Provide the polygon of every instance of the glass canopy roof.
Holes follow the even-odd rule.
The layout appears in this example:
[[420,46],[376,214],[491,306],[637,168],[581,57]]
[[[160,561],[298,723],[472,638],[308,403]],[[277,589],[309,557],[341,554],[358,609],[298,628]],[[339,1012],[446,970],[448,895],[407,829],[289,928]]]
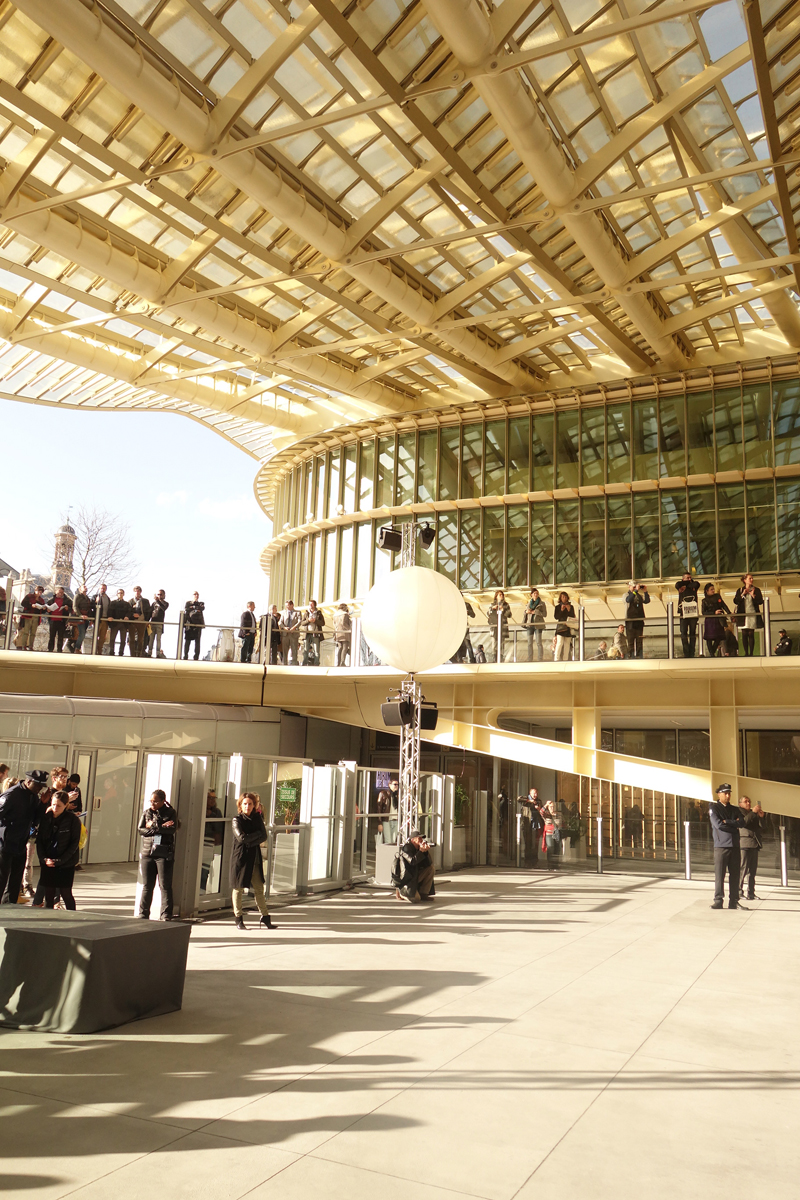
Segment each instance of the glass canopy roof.
[[0,393],[16,399],[81,407],[167,409],[200,420],[262,461],[297,438],[370,417],[529,395],[627,377],[754,359],[800,349],[800,256],[794,218],[800,163],[800,3],[723,0],[552,0],[422,0],[312,0],[307,4],[258,0],[1,0],[0,29]]

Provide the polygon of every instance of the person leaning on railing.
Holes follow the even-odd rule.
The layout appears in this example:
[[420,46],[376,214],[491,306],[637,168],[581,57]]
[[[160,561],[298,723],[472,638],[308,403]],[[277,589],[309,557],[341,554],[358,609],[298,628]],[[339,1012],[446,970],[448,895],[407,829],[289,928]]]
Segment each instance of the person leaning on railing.
[[17,635],[15,641],[16,647],[21,650],[33,650],[36,634],[40,623],[47,610],[43,594],[44,588],[40,585],[36,585],[21,601],[21,613]]
[[149,636],[145,656],[152,657],[155,649],[157,659],[166,657],[162,651],[161,644],[166,614],[170,604],[165,597],[165,592],[162,588],[155,595],[152,602],[149,629]]
[[303,665],[320,665],[320,646],[323,636],[322,631],[325,625],[325,619],[324,615],[317,605],[316,600],[311,599],[307,610],[303,612],[299,628],[305,632],[303,660]]
[[497,664],[503,660],[504,643],[508,627],[508,623],[513,614],[502,590],[497,590],[494,595],[493,601],[486,613],[491,627],[494,644],[494,660]]
[[542,636],[546,622],[547,610],[545,602],[541,597],[537,588],[533,588],[530,593],[530,597],[523,615],[523,624],[528,625],[528,660],[533,662],[533,647],[535,638],[538,661],[543,661],[543,653]]
[[736,615],[736,623],[741,633],[743,647],[745,656],[753,656],[755,643],[755,630],[764,628],[764,619],[762,613],[764,600],[762,590],[755,585],[752,574],[747,573],[741,577],[741,585],[734,595],[734,603]]
[[680,632],[684,658],[691,658],[695,656],[699,611],[698,594],[700,590],[700,583],[692,577],[691,572],[686,571],[675,586],[679,596],[678,607]]
[[730,614],[730,610],[712,582],[705,584],[702,606],[702,613],[704,620],[703,634],[710,657],[716,656],[719,648],[724,640],[727,622],[724,617]]
[[52,601],[46,605],[50,623],[48,647],[48,652],[53,652],[57,642],[57,652],[62,653],[64,639],[68,635],[69,631],[67,622],[72,613],[72,603],[66,595],[63,587],[59,586],[56,590]]
[[84,640],[95,614],[95,608],[92,599],[87,593],[86,584],[80,586],[74,598],[73,605],[73,614],[76,619],[70,625],[70,635],[67,642],[68,650],[74,654],[81,654]]
[[570,601],[569,594],[565,591],[560,591],[558,598],[558,602],[554,608],[554,618],[556,622],[554,660],[559,661],[567,661],[571,657],[574,628],[577,621],[574,607]]

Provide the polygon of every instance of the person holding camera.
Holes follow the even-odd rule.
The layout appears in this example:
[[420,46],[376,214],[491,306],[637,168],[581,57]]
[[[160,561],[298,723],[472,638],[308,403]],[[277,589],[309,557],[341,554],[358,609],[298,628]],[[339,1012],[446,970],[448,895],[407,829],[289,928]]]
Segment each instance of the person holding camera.
[[645,586],[631,580],[629,584],[629,589],[625,597],[627,636],[630,647],[630,658],[643,658],[644,615],[644,606],[650,603],[650,597]]
[[695,653],[699,615],[698,595],[700,588],[700,583],[692,577],[691,572],[686,571],[675,586],[679,597],[678,605],[680,632],[684,658],[693,658]]
[[554,618],[556,622],[554,660],[559,661],[567,661],[571,658],[573,633],[577,623],[575,610],[566,591],[559,592],[558,602],[554,608]]
[[150,806],[143,812],[138,828],[142,838],[142,848],[140,852],[139,881],[142,885],[138,917],[149,920],[157,878],[161,891],[161,906],[160,921],[173,920],[173,880],[176,832],[179,824],[176,811],[167,803],[166,794],[162,789],[156,789],[151,796]]
[[192,599],[186,602],[184,609],[184,651],[183,656],[184,660],[188,660],[190,647],[194,645],[194,661],[198,661],[200,654],[202,632],[205,626],[204,612],[205,604],[199,599],[199,593],[195,592]]
[[395,859],[392,880],[396,888],[396,899],[410,903],[415,903],[432,901],[435,894],[433,861],[430,853],[431,845],[419,830],[411,830],[409,840],[401,849]]
[[[739,832],[740,844],[740,864],[739,897],[751,900],[758,899],[755,893],[755,883],[758,865],[759,850],[763,847],[764,812],[759,802],[753,806],[749,796],[740,796],[739,804],[744,824]],[[746,880],[749,885],[745,894]]]

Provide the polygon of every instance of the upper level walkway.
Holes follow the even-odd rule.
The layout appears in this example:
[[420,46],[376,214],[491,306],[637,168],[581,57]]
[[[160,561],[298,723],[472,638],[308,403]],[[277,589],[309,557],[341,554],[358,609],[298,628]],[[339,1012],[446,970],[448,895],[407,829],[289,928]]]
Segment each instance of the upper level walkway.
[[[545,875],[483,868],[440,879],[435,903],[411,908],[366,888],[281,909],[274,933],[237,932],[228,916],[192,928],[183,1011],[76,1039],[43,1033],[3,1032],[4,1185],[10,1200],[108,1200],[205,1195],[216,1200],[376,1200],[539,1200],[671,1200],[680,1195],[716,1200],[787,1199],[797,1194],[795,1133],[800,1117],[800,1045],[795,1033],[800,990],[795,944],[800,892],[767,886],[747,910],[712,912],[710,883],[639,875]],[[92,870],[77,879],[80,908],[115,907],[119,887],[97,890]]]
[[[448,664],[420,677],[426,698],[439,704],[439,724],[426,739],[448,746],[483,752],[496,757],[702,800],[708,800],[719,782],[728,781],[772,812],[800,816],[800,787],[743,776],[739,770],[739,732],[750,721],[762,728],[799,721],[800,691],[797,666],[791,658],[635,660],[547,664]],[[280,708],[345,724],[383,730],[380,706],[402,675],[388,667],[338,668],[302,668],[164,660],[0,652],[0,692],[21,695],[118,698],[178,703],[227,704]],[[682,723],[689,717],[709,731],[709,769],[660,763],[602,748],[602,727],[613,726],[615,713]],[[515,733],[502,726],[508,713],[541,727],[572,726],[572,742]]]

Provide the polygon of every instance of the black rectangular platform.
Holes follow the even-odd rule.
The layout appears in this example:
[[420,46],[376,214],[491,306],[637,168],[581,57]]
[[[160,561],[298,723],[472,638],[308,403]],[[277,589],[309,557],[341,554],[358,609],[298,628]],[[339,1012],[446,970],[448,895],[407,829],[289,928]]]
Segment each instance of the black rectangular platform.
[[181,1009],[191,925],[175,922],[150,922],[134,918],[107,917],[94,913],[33,909],[16,905],[1,905],[0,910],[0,1026],[68,1033],[87,1033],[119,1026],[131,1021]]

